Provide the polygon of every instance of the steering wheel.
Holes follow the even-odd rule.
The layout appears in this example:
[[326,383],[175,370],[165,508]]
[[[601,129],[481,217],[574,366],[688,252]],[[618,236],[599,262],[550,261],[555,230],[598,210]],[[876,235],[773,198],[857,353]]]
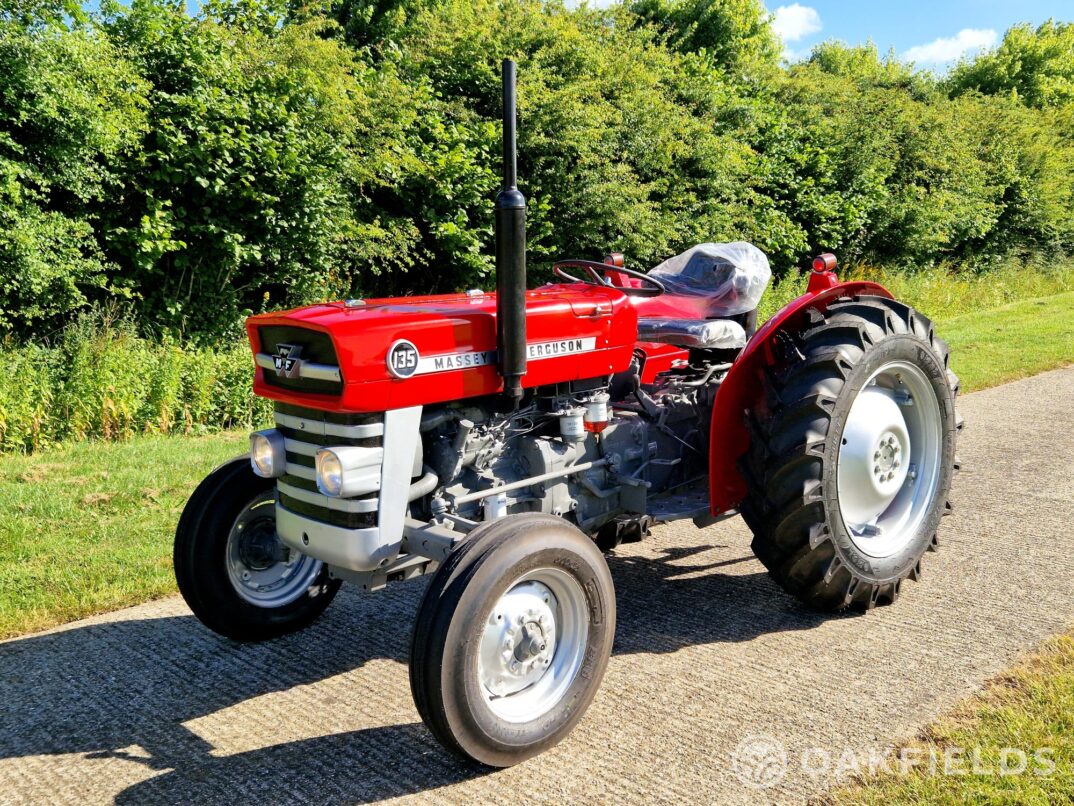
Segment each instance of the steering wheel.
[[[634,270],[599,262],[579,259],[569,259],[555,262],[552,267],[553,273],[558,277],[569,282],[594,284],[614,288],[629,296],[654,297],[665,293],[666,288],[660,281],[646,274]],[[642,281],[649,285],[640,288],[613,286],[604,277],[605,271],[613,271],[622,273]],[[568,273],[565,268],[575,268],[582,269],[589,279],[581,279]]]

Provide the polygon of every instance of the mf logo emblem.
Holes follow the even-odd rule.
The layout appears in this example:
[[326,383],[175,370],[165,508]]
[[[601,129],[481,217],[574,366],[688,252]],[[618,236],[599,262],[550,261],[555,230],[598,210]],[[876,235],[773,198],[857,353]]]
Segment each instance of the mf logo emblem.
[[300,378],[301,361],[299,357],[302,349],[300,345],[277,344],[276,353],[273,357],[275,370],[279,377],[290,378]]

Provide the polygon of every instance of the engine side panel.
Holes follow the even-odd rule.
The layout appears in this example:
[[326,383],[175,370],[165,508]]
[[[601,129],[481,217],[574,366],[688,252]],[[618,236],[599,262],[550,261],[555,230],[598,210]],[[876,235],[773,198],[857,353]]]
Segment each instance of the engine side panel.
[[636,348],[643,356],[640,379],[642,384],[651,384],[655,383],[659,375],[670,371],[674,368],[684,366],[689,362],[689,350],[669,344],[650,342],[638,342]]
[[827,272],[811,276],[809,291],[786,305],[772,317],[757,331],[733,365],[717,391],[712,412],[709,478],[712,513],[719,514],[736,508],[746,494],[746,483],[737,466],[738,459],[746,452],[750,438],[745,419],[747,413],[758,406],[763,387],[761,381],[763,370],[776,362],[775,344],[780,332],[793,332],[802,328],[809,308],[826,309],[830,303],[841,297],[860,295],[869,295],[893,298],[890,292],[878,284],[869,282],[834,283],[834,274]]
[[[278,345],[263,343],[263,332],[316,331],[330,336],[342,377],[342,390],[337,394],[302,389],[300,384],[279,384],[270,365],[257,369],[254,385],[255,394],[286,403],[333,412],[375,412],[494,394],[504,388],[496,366],[496,294],[479,294],[369,300],[353,308],[338,302],[248,318],[247,331],[254,355],[271,356]],[[523,385],[529,388],[614,374],[630,366],[637,334],[637,314],[623,293],[612,288],[584,284],[549,285],[527,293],[528,368]],[[388,354],[399,339],[412,343],[419,356],[417,370],[407,378],[394,377],[388,367]]]

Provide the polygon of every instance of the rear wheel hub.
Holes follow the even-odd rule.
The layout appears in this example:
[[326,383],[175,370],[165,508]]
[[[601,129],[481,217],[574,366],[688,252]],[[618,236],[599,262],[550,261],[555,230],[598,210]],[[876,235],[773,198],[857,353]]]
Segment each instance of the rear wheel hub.
[[928,378],[918,366],[904,362],[892,362],[875,371],[852,404],[843,431],[837,466],[839,507],[852,540],[861,551],[873,557],[888,557],[902,550],[915,535],[935,496],[939,477],[942,446],[942,432],[939,402]]

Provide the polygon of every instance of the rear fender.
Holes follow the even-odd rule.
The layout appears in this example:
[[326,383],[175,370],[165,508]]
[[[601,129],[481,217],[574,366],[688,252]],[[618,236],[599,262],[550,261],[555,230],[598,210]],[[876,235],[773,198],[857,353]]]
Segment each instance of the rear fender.
[[763,371],[777,361],[777,355],[774,348],[779,332],[795,333],[805,328],[808,308],[824,310],[838,298],[865,295],[893,298],[892,294],[879,284],[862,281],[839,283],[831,271],[811,274],[807,293],[790,302],[773,316],[755,333],[729,371],[717,392],[712,413],[710,435],[710,498],[713,515],[737,508],[746,493],[746,482],[736,465],[749,446],[750,435],[746,422],[746,415],[763,401]]

